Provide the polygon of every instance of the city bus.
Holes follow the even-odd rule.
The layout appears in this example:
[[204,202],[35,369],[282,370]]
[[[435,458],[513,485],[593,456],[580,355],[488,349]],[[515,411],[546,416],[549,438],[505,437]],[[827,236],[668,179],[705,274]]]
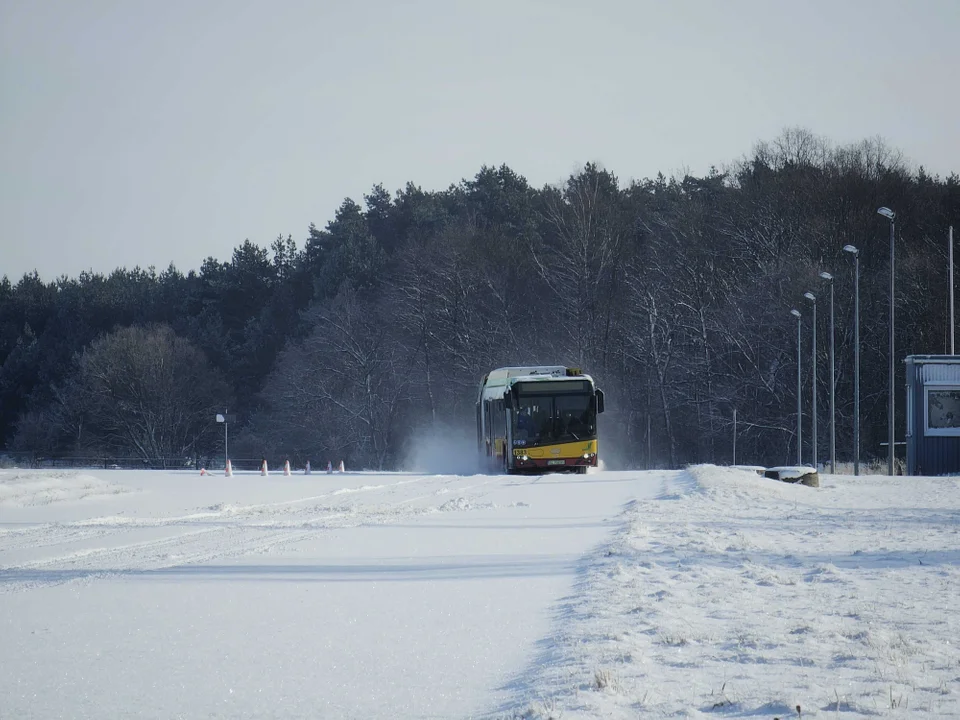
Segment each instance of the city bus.
[[504,367],[489,371],[481,381],[476,406],[478,441],[481,463],[489,472],[512,473],[574,472],[586,474],[588,467],[596,467],[598,460],[597,417],[604,409],[604,393],[596,387],[593,379],[576,368],[561,366],[534,366],[530,367]]

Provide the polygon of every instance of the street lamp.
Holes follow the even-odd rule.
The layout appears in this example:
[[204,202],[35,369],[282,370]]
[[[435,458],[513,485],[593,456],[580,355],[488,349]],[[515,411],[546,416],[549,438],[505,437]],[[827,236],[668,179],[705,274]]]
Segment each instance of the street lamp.
[[834,322],[834,277],[828,272],[823,271],[819,273],[820,278],[830,283],[830,350],[829,354],[830,362],[830,460],[831,474],[835,473],[836,454],[835,439],[835,387]]
[[812,407],[811,413],[812,419],[812,449],[813,467],[818,469],[818,449],[817,442],[818,438],[817,421],[818,410],[817,399],[817,335],[816,312],[816,296],[810,292],[805,292],[804,297],[812,302],[813,306],[812,317]]
[[224,439],[225,468],[226,470],[229,457],[228,450],[228,422],[226,410],[224,414],[216,414],[216,422],[224,424],[224,430],[225,434]]
[[860,391],[859,387],[860,373],[859,312],[859,250],[854,246],[849,244],[844,246],[843,250],[852,254],[854,258],[855,272],[854,342],[854,474],[859,476],[860,440]]
[[895,377],[894,354],[895,350],[894,337],[894,294],[895,290],[894,277],[894,263],[895,213],[887,207],[880,207],[876,212],[890,221],[890,278],[889,333],[889,378],[888,383],[889,387],[888,410],[888,474],[894,476],[894,459],[895,437],[894,421],[895,401],[894,383]]
[[797,391],[796,395],[797,399],[797,464],[802,466],[802,402],[801,398],[802,388],[801,365],[801,353],[802,341],[801,334],[802,314],[797,310],[792,308],[791,313],[797,320]]
[[954,310],[954,283],[953,279],[954,275],[953,246],[953,228],[952,224],[949,228],[948,264],[949,268],[948,275],[949,280],[950,328],[950,354],[955,355],[955,333]]
[[217,423],[221,423],[224,424],[224,444],[225,466],[225,471],[229,477],[231,472],[229,463],[228,442],[228,425],[236,420],[236,415],[228,413],[226,407],[223,414],[217,413],[215,417]]

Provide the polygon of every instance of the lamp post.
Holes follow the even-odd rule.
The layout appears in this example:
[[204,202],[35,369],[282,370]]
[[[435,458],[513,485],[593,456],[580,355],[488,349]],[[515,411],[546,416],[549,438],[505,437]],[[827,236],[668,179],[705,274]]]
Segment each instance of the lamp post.
[[830,369],[830,469],[831,474],[835,473],[836,456],[835,437],[835,365],[834,324],[834,277],[828,272],[822,271],[819,275],[821,279],[828,281],[830,284],[830,349],[829,353]]
[[237,416],[234,414],[228,414],[226,407],[223,414],[217,413],[215,418],[217,423],[221,423],[224,424],[224,444],[225,470],[229,471],[228,433],[228,427],[229,423],[234,422]]
[[888,408],[888,474],[894,476],[895,431],[894,426],[895,398],[894,385],[895,377],[894,354],[895,350],[894,333],[894,299],[895,285],[894,264],[895,212],[886,207],[880,207],[876,212],[887,218],[890,224],[890,287],[889,310],[889,376],[888,383],[889,387]]
[[228,449],[228,417],[226,407],[224,414],[216,414],[216,422],[224,424],[224,443],[225,465],[225,469],[229,458]]
[[801,336],[802,314],[797,310],[793,308],[790,312],[797,320],[797,391],[796,395],[797,399],[797,464],[802,465],[802,402],[801,398],[802,388],[801,365],[801,356],[802,340]]
[[854,293],[855,297],[854,310],[854,474],[859,476],[860,440],[860,391],[859,387],[860,373],[859,312],[859,251],[855,246],[847,244],[842,250],[853,254],[854,260]]
[[805,292],[804,297],[812,302],[813,306],[812,315],[812,367],[811,371],[812,383],[812,408],[811,412],[812,422],[812,450],[813,468],[818,469],[818,441],[817,418],[818,413],[817,396],[817,335],[816,312],[816,296],[810,292]]
[[736,451],[737,429],[737,409],[734,407],[732,411],[733,419],[733,438],[732,451],[733,465],[736,465]]
[[950,227],[950,249],[948,255],[949,256],[950,270],[947,274],[950,279],[950,355],[956,355],[956,347],[953,329],[955,326],[953,320],[953,224]]

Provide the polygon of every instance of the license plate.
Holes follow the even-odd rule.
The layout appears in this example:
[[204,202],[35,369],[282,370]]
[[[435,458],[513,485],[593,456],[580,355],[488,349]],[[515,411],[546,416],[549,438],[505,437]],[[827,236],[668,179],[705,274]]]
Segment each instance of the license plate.
[[547,465],[563,465],[565,464],[565,460],[561,459],[551,459],[547,461]]

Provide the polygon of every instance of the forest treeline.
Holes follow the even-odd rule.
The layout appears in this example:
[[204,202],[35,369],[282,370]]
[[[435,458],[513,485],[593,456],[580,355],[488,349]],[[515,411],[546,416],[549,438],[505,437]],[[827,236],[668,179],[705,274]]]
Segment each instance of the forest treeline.
[[611,465],[674,467],[689,462],[730,462],[736,409],[738,462],[778,464],[796,459],[797,325],[789,310],[802,312],[802,384],[804,460],[810,459],[811,306],[804,292],[817,294],[820,458],[829,442],[829,286],[818,275],[824,269],[835,276],[837,454],[840,461],[852,458],[854,257],[842,249],[849,243],[860,249],[862,456],[885,457],[888,349],[889,223],[875,211],[882,205],[896,210],[896,343],[898,439],[903,439],[903,357],[949,352],[947,227],[960,224],[960,177],[941,179],[906,166],[897,152],[876,139],[842,147],[797,128],[706,177],[663,177],[623,184],[610,172],[589,163],[560,186],[533,187],[510,167],[483,167],[475,177],[433,193],[411,184],[393,194],[377,185],[359,203],[347,198],[322,230],[311,224],[305,238],[277,237],[267,248],[246,240],[225,263],[208,257],[197,271],[125,269],[45,282],[35,273],[0,283],[0,450],[59,456],[137,457],[142,459],[223,457],[223,433],[214,414],[236,414],[230,433],[231,456],[345,461],[350,468],[399,469],[425,435],[454,440],[472,431],[478,382],[485,371],[505,364],[569,364],[591,373],[605,391],[607,410],[601,418],[601,452]]

